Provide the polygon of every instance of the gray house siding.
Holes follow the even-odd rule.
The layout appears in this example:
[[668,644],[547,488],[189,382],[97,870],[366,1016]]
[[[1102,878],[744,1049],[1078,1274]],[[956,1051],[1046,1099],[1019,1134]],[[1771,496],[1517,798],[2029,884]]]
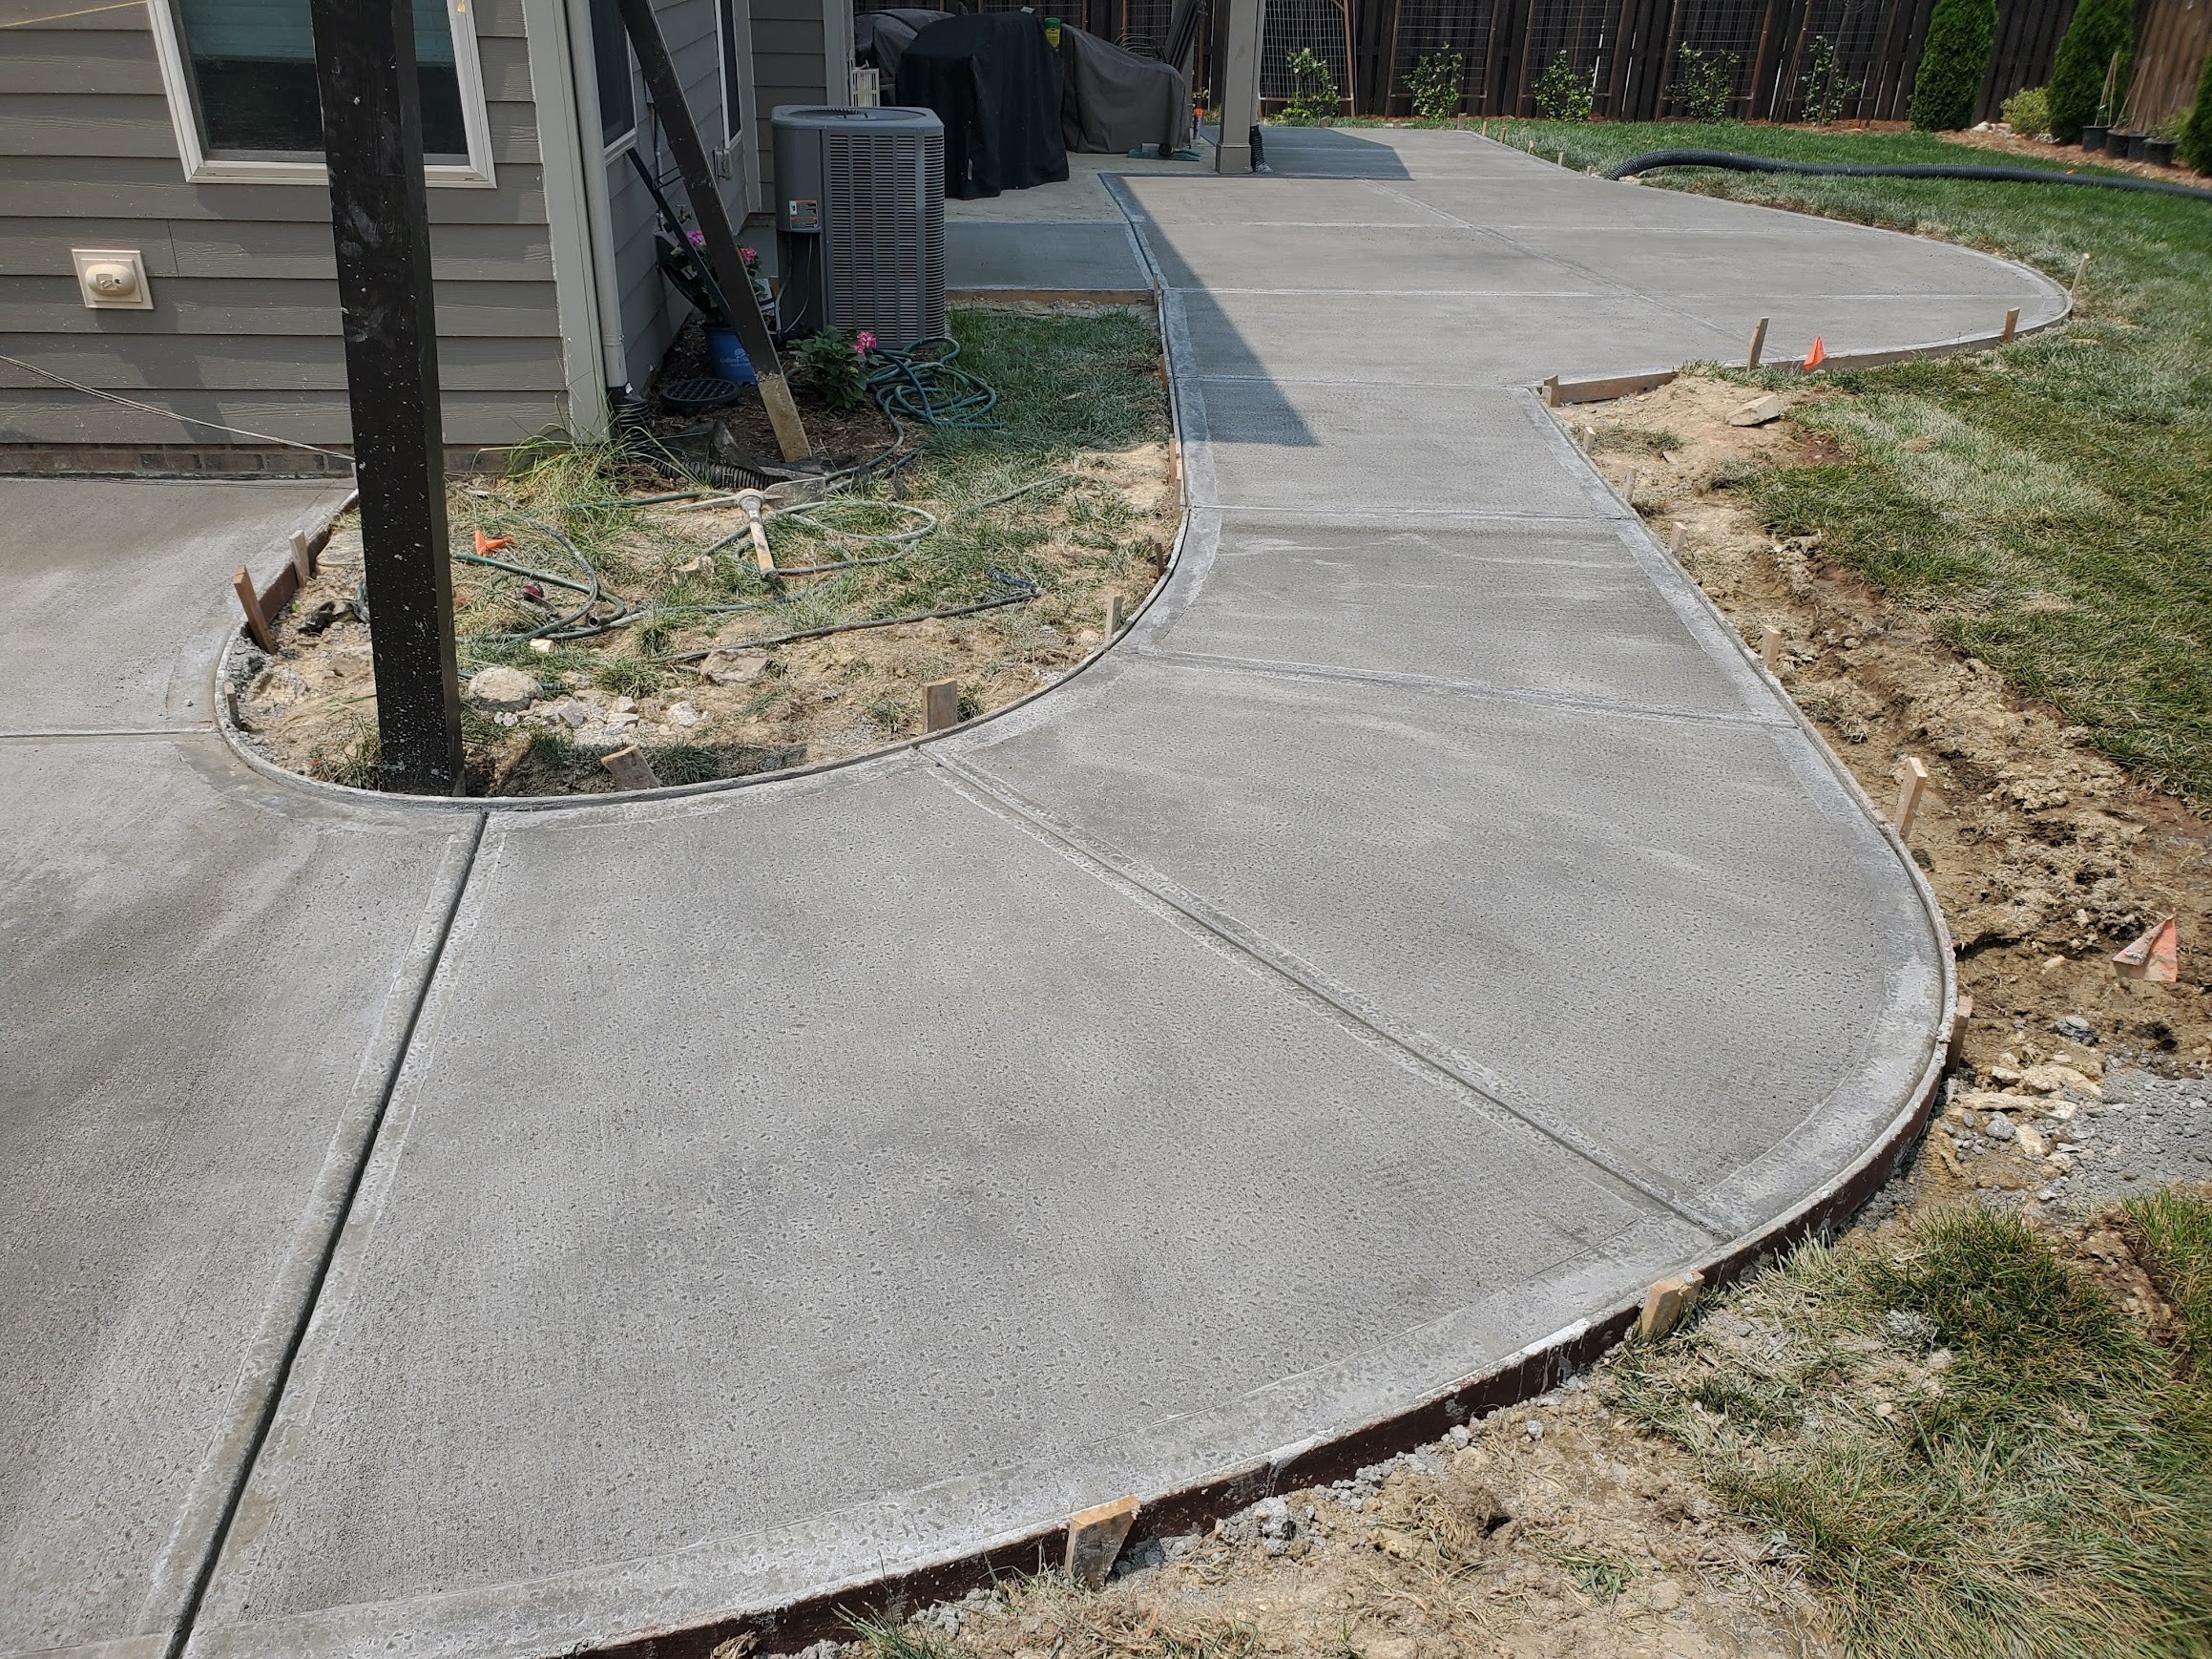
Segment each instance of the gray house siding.
[[759,99],[754,136],[764,204],[772,209],[775,194],[770,114],[780,105],[843,103],[850,97],[851,0],[752,0],[753,70]]
[[[349,430],[326,194],[322,184],[193,182],[185,178],[146,12],[136,8],[9,31],[0,63],[0,352],[179,414],[312,444],[345,443]],[[474,12],[497,187],[435,187],[428,193],[447,442],[497,446],[566,419],[565,376],[521,0],[481,0]],[[223,433],[88,397],[0,363],[0,443],[118,443],[211,445]],[[156,306],[150,311],[87,310],[79,298],[69,249],[88,246],[141,249]]]
[[[640,390],[690,310],[660,275],[655,256],[656,220],[653,202],[625,153],[626,145],[608,158],[608,188],[622,330],[631,382]],[[720,152],[724,121],[716,0],[670,0],[657,7],[663,35],[681,82],[688,110],[710,155]],[[634,63],[634,104],[639,117],[635,149],[661,179],[672,202],[680,208],[686,195],[674,178],[674,164]],[[741,222],[749,208],[744,171],[735,167],[720,186],[724,204],[734,222]]]

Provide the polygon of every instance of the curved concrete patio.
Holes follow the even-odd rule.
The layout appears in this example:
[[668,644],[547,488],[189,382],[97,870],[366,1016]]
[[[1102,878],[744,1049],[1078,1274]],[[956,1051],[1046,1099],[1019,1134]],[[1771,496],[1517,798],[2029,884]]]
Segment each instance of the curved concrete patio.
[[[1283,178],[1128,178],[1119,187],[1159,277],[1191,510],[1172,578],[1122,641],[1073,681],[1008,716],[869,762],[783,782],[576,808],[406,806],[270,781],[238,761],[208,719],[223,575],[328,503],[308,488],[10,486],[0,683],[7,1006],[0,1162],[2,1652],[163,1653],[188,1618],[191,1655],[538,1655],[724,1622],[992,1550],[1029,1561],[1073,1510],[1129,1492],[1166,1514],[1371,1458],[1589,1356],[1659,1275],[1731,1261],[1849,1201],[1914,1125],[1951,1018],[1949,946],[1917,872],[1752,658],[1535,404],[1531,382],[1736,355],[1756,315],[1773,316],[1770,354],[1924,345],[2061,317],[2064,292],[2022,269],[1950,246],[1572,175],[1459,133],[1269,137]],[[122,620],[87,637],[66,558],[102,512]]]

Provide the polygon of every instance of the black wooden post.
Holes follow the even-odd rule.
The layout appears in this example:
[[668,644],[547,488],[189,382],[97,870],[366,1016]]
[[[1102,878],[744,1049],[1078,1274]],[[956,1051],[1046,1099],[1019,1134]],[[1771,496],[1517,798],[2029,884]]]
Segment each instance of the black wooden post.
[[448,795],[460,792],[463,766],[444,472],[444,450],[411,0],[311,0],[348,385],[385,787],[397,791]]
[[704,251],[733,315],[728,319],[754,368],[762,398],[785,461],[804,460],[811,449],[742,262],[715,178],[650,0],[618,0],[624,25],[637,57],[657,116],[676,160],[692,212],[704,241]]

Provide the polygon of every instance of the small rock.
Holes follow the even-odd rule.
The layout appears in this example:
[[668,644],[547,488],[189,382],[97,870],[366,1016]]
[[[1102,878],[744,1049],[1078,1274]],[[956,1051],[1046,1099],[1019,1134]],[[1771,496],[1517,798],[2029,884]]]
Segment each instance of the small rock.
[[2005,1142],[2012,1140],[2014,1134],[2014,1127],[2005,1113],[2000,1110],[1990,1113],[1984,1131],[1991,1139]]
[[715,683],[724,685],[749,685],[761,678],[768,669],[771,661],[765,654],[737,651],[715,651],[705,659],[702,666],[707,678]]
[[688,702],[680,702],[668,708],[668,720],[678,726],[688,728],[698,724],[701,718],[699,711]]
[[1470,1441],[1471,1438],[1470,1431],[1463,1425],[1456,1425],[1450,1431],[1449,1438],[1454,1446],[1464,1448]]
[[1737,427],[1753,427],[1764,425],[1781,418],[1783,410],[1778,394],[1768,393],[1746,403],[1731,412],[1727,418],[1728,424]]
[[1674,1611],[1680,1606],[1683,1598],[1681,1589],[1670,1580],[1660,1578],[1647,1587],[1644,1596],[1645,1604],[1652,1611],[1662,1614]]
[[494,665],[480,670],[469,680],[466,694],[468,699],[481,708],[494,712],[514,712],[526,708],[541,695],[542,687],[535,678],[518,669],[502,665]]
[[1541,1420],[1533,1418],[1526,1423],[1526,1433],[1531,1441],[1540,1441],[1544,1434],[1544,1426]]
[[637,706],[635,700],[627,696],[618,696],[611,705],[612,711],[616,715],[633,713]]
[[2031,1126],[2021,1125],[2016,1128],[2014,1138],[2017,1145],[2028,1157],[2040,1159],[2047,1155],[2049,1146],[2043,1136]]
[[1875,1415],[1879,1418],[1886,1419],[1892,1418],[1895,1414],[1895,1407],[1892,1402],[1885,1400],[1877,1403],[1874,1409]]
[[1909,1310],[1890,1310],[1884,1314],[1883,1323],[1887,1334],[1899,1345],[1911,1350],[1927,1349],[1934,1340],[1939,1332],[1935,1322],[1924,1314]]
[[572,699],[557,706],[553,712],[555,718],[574,728],[580,728],[591,723],[593,712],[584,703]]
[[1272,1497],[1262,1501],[1254,1506],[1253,1513],[1259,1534],[1264,1539],[1286,1540],[1295,1534],[1296,1526],[1286,1500],[1280,1497]]
[[2087,1020],[2078,1015],[2068,1015],[2055,1021],[2053,1028],[2056,1034],[2080,1046],[2093,1047],[2097,1044],[2097,1034]]

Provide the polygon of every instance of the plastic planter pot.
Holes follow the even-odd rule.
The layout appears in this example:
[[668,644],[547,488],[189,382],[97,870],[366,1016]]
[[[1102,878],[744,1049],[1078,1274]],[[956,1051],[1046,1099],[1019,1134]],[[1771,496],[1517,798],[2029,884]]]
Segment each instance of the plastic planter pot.
[[2100,151],[2105,148],[2109,128],[2104,126],[2091,125],[2083,128],[2081,134],[2080,146],[2084,151],[2093,152]]
[[2144,158],[2143,147],[2148,136],[2145,133],[2108,134],[2107,144],[2108,152],[2120,154],[2131,159],[2139,160]]
[[2177,147],[2177,140],[2150,136],[2144,140],[2142,159],[2163,166],[2173,165]]
[[703,330],[708,358],[715,373],[721,378],[741,385],[757,383],[757,376],[748,357],[733,330],[710,325]]

